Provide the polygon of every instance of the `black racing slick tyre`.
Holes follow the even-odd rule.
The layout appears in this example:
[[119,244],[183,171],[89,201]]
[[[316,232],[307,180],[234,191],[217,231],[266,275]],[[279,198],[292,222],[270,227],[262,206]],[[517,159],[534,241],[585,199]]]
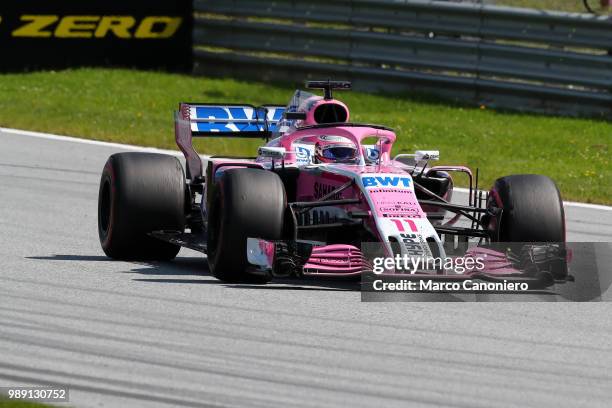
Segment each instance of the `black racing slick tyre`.
[[177,158],[168,155],[136,152],[116,153],[109,157],[103,170],[100,184],[98,206],[98,231],[102,248],[106,255],[114,259],[133,260],[170,260],[176,257],[181,247],[150,237],[149,232],[160,230],[184,231],[185,222],[185,178],[182,166]]
[[563,203],[558,188],[550,178],[540,175],[527,174],[507,176],[497,179],[489,195],[488,204],[489,209],[500,214],[492,219],[489,225],[494,241],[507,242],[565,242],[565,220]]
[[215,185],[209,209],[208,224],[208,262],[211,273],[218,279],[228,282],[241,282],[264,283],[271,279],[271,274],[258,272],[249,266],[247,259],[247,238],[259,238],[267,240],[278,240],[282,238],[284,213],[287,203],[284,187],[278,175],[269,171],[249,168],[238,168],[225,171]]

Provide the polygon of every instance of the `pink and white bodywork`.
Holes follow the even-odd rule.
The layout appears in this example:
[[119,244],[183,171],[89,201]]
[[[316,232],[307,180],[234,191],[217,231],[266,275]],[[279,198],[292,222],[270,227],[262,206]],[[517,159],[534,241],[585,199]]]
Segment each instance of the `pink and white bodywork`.
[[[444,247],[417,198],[409,166],[391,158],[391,149],[397,137],[392,130],[381,126],[353,124],[348,122],[350,115],[348,107],[340,101],[297,91],[285,112],[292,112],[273,122],[280,107],[269,107],[265,114],[274,127],[273,138],[262,148],[256,160],[236,159],[207,159],[208,174],[214,179],[227,169],[246,166],[257,166],[268,170],[282,166],[285,172],[293,172],[294,197],[287,197],[290,202],[311,202],[331,198],[330,205],[317,207],[314,211],[323,217],[332,218],[335,224],[349,224],[358,216],[370,239],[383,243],[388,255],[392,255],[391,241],[400,243],[401,254],[412,256],[432,256],[431,243],[437,247],[436,256],[444,256]],[[239,106],[211,107],[183,104],[177,113],[176,124],[176,141],[187,158],[190,178],[202,175],[201,162],[192,146],[191,136],[201,130],[202,124],[209,127],[204,130],[232,135],[240,126],[256,115],[256,108]],[[342,274],[358,274],[368,267],[368,260],[363,257],[358,241],[343,238],[341,233],[335,233],[332,242],[314,240],[312,254],[303,267],[303,274],[337,275]],[[317,164],[315,160],[315,147],[318,141],[328,141],[340,138],[352,142],[359,150],[358,161],[353,164]],[[273,245],[253,237],[248,244],[249,259],[261,266],[273,263]],[[326,223],[311,219],[299,219],[297,228],[306,230]],[[448,176],[449,186],[444,196],[449,199],[453,183]],[[341,199],[359,199],[355,203],[337,204]],[[437,168],[429,168],[427,172],[435,172]],[[350,184],[336,193],[333,191]],[[246,133],[243,126],[241,137]],[[366,138],[370,144],[363,143]]]
[[[429,162],[438,159],[438,151],[418,151],[412,155],[402,154],[392,158],[391,154],[396,135],[391,129],[381,126],[349,122],[350,114],[348,107],[331,96],[331,89],[343,88],[341,84],[334,87],[328,82],[318,87],[326,90],[325,98],[297,90],[288,106],[210,105],[181,104],[176,116],[176,139],[187,160],[187,177],[195,184],[199,178],[205,178],[201,211],[206,220],[208,189],[228,169],[245,167],[258,168],[277,173],[283,182],[294,244],[310,246],[307,256],[300,264],[299,274],[324,276],[357,275],[371,268],[371,261],[362,254],[361,243],[375,242],[382,246],[385,256],[431,257],[446,258],[447,252],[441,235],[467,235],[467,229],[453,226],[460,216],[469,216],[476,223],[477,197],[472,191],[472,172],[464,166],[428,166]],[[259,149],[257,158],[206,158],[204,170],[200,158],[192,147],[192,137],[202,136],[263,137],[270,140]],[[247,258],[253,266],[263,269],[275,268],[278,264],[279,244],[253,236],[247,240]],[[354,162],[322,163],[317,157],[317,143],[335,141],[352,144],[358,149]],[[450,204],[453,187],[451,172],[466,173],[470,182],[469,207]],[[493,274],[505,275],[517,272],[503,254],[477,250],[463,256],[487,255]],[[471,229],[477,238],[487,238],[486,232]],[[424,270],[417,273],[437,274],[449,272]],[[457,215],[448,219],[445,215],[450,208]],[[447,207],[442,207],[431,201],[432,197]],[[468,270],[462,278],[478,271]]]

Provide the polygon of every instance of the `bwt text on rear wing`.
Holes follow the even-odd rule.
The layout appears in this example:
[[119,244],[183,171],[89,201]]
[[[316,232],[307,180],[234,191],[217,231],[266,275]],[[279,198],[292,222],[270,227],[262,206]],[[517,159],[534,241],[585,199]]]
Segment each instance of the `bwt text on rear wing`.
[[264,105],[259,107],[245,104],[227,104],[219,105],[215,104],[179,103],[179,110],[175,112],[175,133],[176,143],[185,156],[187,165],[187,177],[192,180],[202,175],[202,165],[200,157],[193,147],[192,137],[222,137],[245,138],[259,138],[268,139],[276,129],[283,116],[286,107],[277,105]]

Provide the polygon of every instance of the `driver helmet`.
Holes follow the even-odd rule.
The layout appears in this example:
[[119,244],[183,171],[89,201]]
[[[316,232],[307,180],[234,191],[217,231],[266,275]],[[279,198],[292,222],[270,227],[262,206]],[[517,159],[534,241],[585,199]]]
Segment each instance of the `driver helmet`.
[[315,145],[315,151],[314,158],[315,163],[348,163],[352,164],[357,162],[359,158],[357,146],[349,139],[341,136],[324,135],[319,137]]

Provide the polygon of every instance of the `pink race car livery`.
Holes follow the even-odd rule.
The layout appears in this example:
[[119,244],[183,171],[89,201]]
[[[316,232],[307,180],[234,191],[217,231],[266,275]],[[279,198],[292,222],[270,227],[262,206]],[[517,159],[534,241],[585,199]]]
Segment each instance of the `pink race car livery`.
[[[375,256],[432,259],[484,259],[480,268],[472,267],[459,273],[439,265],[432,267],[427,262],[409,273],[411,277],[427,276],[442,280],[470,279],[557,282],[567,280],[564,210],[559,192],[553,181],[541,175],[516,175],[499,178],[488,193],[478,190],[478,175],[465,166],[429,166],[440,157],[437,150],[419,150],[412,154],[391,154],[397,137],[393,130],[383,126],[350,122],[349,107],[333,97],[332,91],[351,89],[348,81],[309,81],[307,88],[324,90],[324,97],[297,90],[287,106],[181,103],[175,115],[175,141],[185,157],[185,172],[177,157],[151,153],[119,153],[111,156],[103,169],[99,199],[99,236],[104,253],[115,259],[174,259],[182,245],[207,254],[210,272],[220,280],[232,282],[265,282],[277,276],[359,276],[364,273],[399,274],[398,268],[386,267],[383,272],[374,269]],[[193,148],[193,137],[265,138],[256,157],[201,157]],[[452,173],[464,173],[470,182],[466,204],[451,203],[453,191]]]

